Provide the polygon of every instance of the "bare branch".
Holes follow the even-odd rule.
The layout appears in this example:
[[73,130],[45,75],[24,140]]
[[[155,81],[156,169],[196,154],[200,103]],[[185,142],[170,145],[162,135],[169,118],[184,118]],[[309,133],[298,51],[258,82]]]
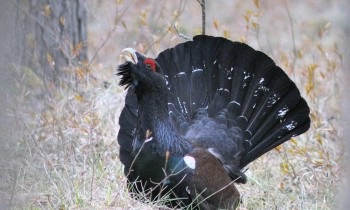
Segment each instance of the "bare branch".
[[202,9],[202,35],[205,35],[205,31],[206,19],[205,4],[205,0],[197,0],[197,1],[200,5]]
[[287,13],[290,24],[291,30],[292,39],[293,47],[293,53],[294,55],[292,63],[292,72],[294,75],[294,71],[296,60],[297,54],[296,50],[295,39],[294,28],[293,21],[288,7],[287,0],[285,3],[285,6]]
[[175,30],[178,35],[179,36],[184,39],[189,41],[193,40],[192,39],[185,35],[186,34],[180,33],[175,24],[173,26]]

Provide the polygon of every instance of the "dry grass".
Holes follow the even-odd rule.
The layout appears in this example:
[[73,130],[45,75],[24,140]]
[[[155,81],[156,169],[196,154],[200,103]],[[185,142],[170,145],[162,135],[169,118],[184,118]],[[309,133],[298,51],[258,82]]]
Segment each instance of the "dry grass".
[[[27,69],[14,67],[18,95],[14,98],[7,97],[11,108],[7,110],[15,120],[18,131],[11,142],[15,146],[16,162],[1,172],[3,182],[0,187],[3,195],[12,202],[13,208],[34,209],[154,209],[165,208],[159,203],[142,203],[130,198],[126,190],[126,182],[118,156],[118,148],[116,137],[118,129],[117,120],[123,104],[124,91],[117,85],[118,79],[115,75],[115,68],[119,63],[119,51],[125,47],[132,47],[153,56],[162,50],[183,41],[176,34],[171,25],[176,24],[181,33],[191,36],[200,32],[201,24],[200,6],[193,0],[183,5],[178,1],[159,1],[156,8],[153,3],[142,1],[88,1],[87,6],[89,10],[89,45],[91,62],[81,66],[67,69],[65,74],[75,78],[64,80],[59,88],[44,83]],[[342,58],[341,43],[335,38],[345,36],[338,25],[342,21],[334,17],[343,9],[332,1],[323,1],[323,6],[317,2],[309,0],[302,3],[291,1],[286,4],[279,1],[260,2],[256,1],[223,1],[219,4],[208,1],[207,10],[208,19],[207,34],[222,36],[235,40],[243,41],[269,54],[294,80],[311,107],[312,126],[309,132],[273,150],[250,165],[247,174],[249,178],[248,184],[237,186],[244,199],[239,209],[338,209],[337,195],[342,175],[342,160],[344,144],[341,140],[340,117],[340,76],[342,68]]]

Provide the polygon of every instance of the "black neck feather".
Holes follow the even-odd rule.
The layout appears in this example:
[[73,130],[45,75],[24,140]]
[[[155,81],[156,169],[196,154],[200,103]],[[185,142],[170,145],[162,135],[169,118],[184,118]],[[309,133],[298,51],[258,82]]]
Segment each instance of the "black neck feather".
[[139,113],[140,119],[152,132],[154,137],[157,142],[156,148],[158,152],[163,154],[167,151],[183,155],[189,152],[191,148],[190,144],[186,140],[176,133],[170,121],[168,113],[168,103],[167,99],[168,89],[164,86],[158,84],[150,86],[144,85],[140,82],[136,88],[135,93],[136,93],[139,105]]

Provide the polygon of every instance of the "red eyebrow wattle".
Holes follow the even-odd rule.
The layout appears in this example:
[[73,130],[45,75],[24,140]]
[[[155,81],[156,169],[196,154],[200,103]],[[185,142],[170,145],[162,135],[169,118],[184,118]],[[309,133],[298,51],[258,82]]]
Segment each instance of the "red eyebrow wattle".
[[154,71],[156,70],[156,64],[154,60],[149,58],[147,58],[146,60],[145,58],[144,64],[146,65],[150,65],[151,66],[151,70]]

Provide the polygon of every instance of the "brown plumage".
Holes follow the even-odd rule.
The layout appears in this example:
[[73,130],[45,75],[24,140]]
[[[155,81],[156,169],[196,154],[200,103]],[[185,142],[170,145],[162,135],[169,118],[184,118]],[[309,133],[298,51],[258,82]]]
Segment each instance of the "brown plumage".
[[[204,149],[194,149],[192,152],[185,156],[185,160],[192,161],[192,165],[189,169],[188,178],[190,184],[189,189],[192,199],[197,201],[201,209],[209,210],[214,209],[236,209],[239,203],[240,199],[240,195],[233,182],[230,178],[219,160],[206,150]],[[190,159],[192,157],[194,161]]]

